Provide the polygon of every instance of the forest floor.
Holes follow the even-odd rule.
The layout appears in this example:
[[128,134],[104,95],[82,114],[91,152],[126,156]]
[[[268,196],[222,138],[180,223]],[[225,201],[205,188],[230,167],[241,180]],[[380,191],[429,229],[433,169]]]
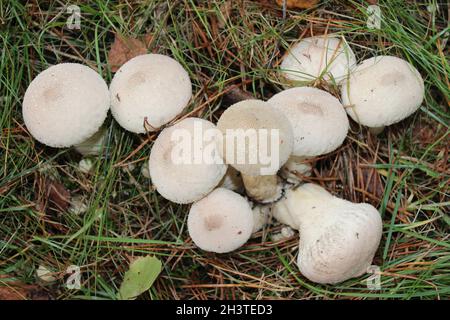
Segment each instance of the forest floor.
[[[309,10],[288,10],[284,19],[282,9],[273,1],[186,0],[174,1],[84,1],[78,4],[81,16],[80,29],[69,30],[67,23],[69,16],[64,1],[10,1],[0,3],[0,297],[7,298],[15,294],[29,298],[96,299],[114,299],[132,257],[155,255],[163,263],[162,272],[151,289],[139,297],[150,299],[450,299],[450,208],[449,123],[449,8],[443,2],[435,11],[431,1],[380,1],[382,24],[380,29],[368,29],[365,1],[324,1]],[[78,62],[94,67],[109,83],[113,75],[108,56],[116,34],[142,39],[145,51],[170,55],[184,65],[192,80],[194,94],[186,113],[216,122],[225,107],[230,90],[239,89],[265,100],[283,88],[278,83],[277,68],[287,47],[301,37],[334,33],[344,35],[360,61],[371,56],[388,54],[404,58],[419,70],[425,81],[425,99],[419,110],[407,119],[386,129],[384,133],[376,137],[352,121],[348,138],[338,150],[317,160],[313,174],[308,180],[321,185],[337,196],[356,202],[369,202],[379,210],[384,222],[382,241],[373,263],[380,268],[381,286],[378,291],[366,288],[369,274],[332,286],[314,284],[303,277],[296,266],[298,235],[276,241],[271,237],[282,228],[273,222],[233,253],[220,255],[204,252],[195,247],[188,235],[186,222],[189,206],[170,203],[159,196],[140,169],[146,163],[156,134],[138,135],[122,130],[109,115],[106,125],[108,137],[104,155],[92,159],[94,167],[90,173],[83,173],[78,166],[81,156],[71,149],[52,149],[38,143],[26,130],[21,113],[23,95],[30,81],[40,72],[52,64],[63,62]],[[80,266],[82,287],[77,291],[66,287],[67,269],[71,265]],[[84,214],[70,213],[67,205],[77,197],[89,204]],[[40,266],[52,271],[55,281],[47,283],[35,275]]]

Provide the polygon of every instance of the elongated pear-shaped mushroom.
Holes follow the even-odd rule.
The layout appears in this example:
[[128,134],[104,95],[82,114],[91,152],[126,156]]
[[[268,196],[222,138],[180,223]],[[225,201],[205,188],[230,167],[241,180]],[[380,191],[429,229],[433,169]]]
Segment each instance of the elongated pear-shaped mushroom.
[[385,127],[398,122],[404,119],[416,111],[420,106],[424,98],[424,82],[419,72],[411,64],[404,60],[397,57],[389,56],[379,56],[365,60],[359,65],[355,69],[347,80],[342,83],[341,94],[343,103],[349,116],[355,121],[365,126],[369,127],[374,134],[380,133]]
[[158,54],[147,54],[133,58],[120,67],[114,76],[110,85],[111,103],[111,111],[114,118],[124,129],[136,133],[144,133],[148,131],[154,131],[166,124],[180,114],[187,105],[192,95],[192,85],[188,74],[182,66],[175,60],[167,56]]
[[222,188],[217,188],[204,198],[193,204],[190,210],[188,218],[188,231],[194,243],[202,250],[219,253],[225,253],[235,250],[244,244],[250,237],[253,230],[254,222],[253,213],[247,200],[238,194],[230,190]]
[[283,75],[290,85],[303,84],[313,81],[319,78],[328,82],[334,82],[338,83],[344,79],[356,63],[356,59],[353,52],[346,42],[344,37],[332,35],[322,35],[303,39],[291,47],[283,58],[280,68]]
[[297,174],[307,175],[310,170],[308,159],[331,152],[338,148],[346,138],[349,127],[349,122],[345,111],[339,100],[326,91],[310,87],[298,87],[282,91],[274,95],[268,102],[275,108],[283,113],[290,122],[294,133],[294,142],[292,155],[281,171],[281,175],[291,183],[295,183],[300,180]]
[[248,195],[254,200],[261,202],[273,201],[281,196],[281,190],[278,185],[276,173],[282,165],[286,162],[292,151],[293,141],[293,135],[291,125],[283,113],[272,107],[269,103],[258,100],[244,100],[229,107],[222,115],[217,124],[223,135],[220,151],[226,162],[237,170],[241,172],[244,185]]
[[157,191],[165,198],[173,202],[181,204],[191,203],[201,199],[213,190],[221,181],[227,170],[227,166],[219,154],[217,140],[220,134],[214,124],[206,120],[198,118],[187,118],[165,129],[160,133],[152,148],[149,160],[149,170],[152,182],[156,187]]
[[51,147],[70,147],[84,142],[94,135],[99,129],[106,118],[110,105],[109,92],[106,83],[97,72],[86,66],[75,63],[62,63],[50,67],[42,72],[31,82],[24,95],[22,112],[25,124],[32,136],[40,142]]
[[338,283],[365,273],[370,265],[380,242],[382,231],[382,222],[379,212],[371,205],[364,203],[356,204],[336,197],[317,185],[305,184],[287,192],[285,198],[277,202],[273,210],[274,217],[295,229],[299,230],[300,237],[299,244],[298,264],[300,271],[305,277],[314,282],[326,284]]

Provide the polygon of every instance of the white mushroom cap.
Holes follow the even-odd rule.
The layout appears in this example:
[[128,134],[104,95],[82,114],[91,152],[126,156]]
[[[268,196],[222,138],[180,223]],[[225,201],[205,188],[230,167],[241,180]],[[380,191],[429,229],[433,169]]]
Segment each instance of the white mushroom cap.
[[[293,134],[291,126],[288,120],[283,113],[272,107],[269,103],[259,100],[243,100],[231,106],[223,113],[216,126],[223,132],[222,146],[220,150],[227,163],[245,175],[252,176],[270,175],[275,174],[278,170],[287,160],[292,152],[293,140]],[[277,138],[272,132],[277,132],[278,136],[277,142],[278,154],[272,154],[272,137]],[[246,138],[245,142],[239,143],[236,136],[239,132],[248,133],[247,137],[252,137],[256,139]],[[260,152],[266,155],[268,159],[261,159]],[[266,130],[267,135],[265,140],[262,130]],[[250,141],[256,141],[257,146],[251,144]],[[266,150],[262,147],[265,141],[266,143]],[[257,158],[252,160],[252,154]],[[262,173],[263,168],[266,172]]]
[[419,72],[410,64],[406,61],[397,57],[387,56],[378,56],[363,61],[352,73],[347,81],[344,81],[341,91],[342,100],[347,112],[352,119],[361,124],[370,127],[381,127],[390,125],[399,122],[413,113],[420,107],[424,97],[424,82]]
[[285,90],[273,96],[268,102],[275,108],[283,112],[286,117],[290,121],[294,134],[294,144],[292,153],[294,156],[311,157],[327,153],[332,151],[339,147],[344,141],[348,131],[349,125],[348,119],[345,111],[339,100],[327,92],[319,89],[308,87],[298,87]]
[[188,218],[188,229],[190,236],[195,244],[202,250],[219,253],[224,253],[232,251],[240,247],[247,242],[251,235],[254,223],[252,210],[247,200],[238,194],[230,190],[222,188],[217,188],[207,196],[201,200],[193,204],[190,210]]
[[30,84],[25,93],[22,110],[25,124],[32,136],[42,143],[52,147],[69,147],[87,140],[98,130],[105,120],[110,104],[109,93],[106,83],[98,73],[86,66],[74,63],[63,63],[52,66],[40,73]]
[[356,59],[353,52],[346,42],[344,37],[326,35],[324,36],[317,36],[303,39],[299,42],[290,48],[284,57],[280,67],[283,75],[290,81],[311,81],[323,75],[322,79],[328,82],[334,81],[338,82],[345,78],[356,63]]
[[144,133],[148,131],[153,131],[167,123],[180,114],[187,105],[192,95],[192,85],[187,72],[177,61],[167,56],[156,54],[146,54],[134,58],[125,63],[116,73],[110,85],[111,101],[111,111],[117,122],[126,130],[137,133]]
[[[182,204],[196,201],[204,197],[218,185],[225,174],[227,170],[227,166],[219,156],[216,137],[208,137],[198,136],[197,130],[212,132],[218,137],[219,133],[214,124],[206,120],[198,118],[187,118],[165,129],[160,133],[152,148],[149,161],[149,169],[152,182],[156,187],[157,191],[165,198],[173,202]],[[202,157],[203,153],[211,158]],[[196,151],[197,142],[200,149]]]

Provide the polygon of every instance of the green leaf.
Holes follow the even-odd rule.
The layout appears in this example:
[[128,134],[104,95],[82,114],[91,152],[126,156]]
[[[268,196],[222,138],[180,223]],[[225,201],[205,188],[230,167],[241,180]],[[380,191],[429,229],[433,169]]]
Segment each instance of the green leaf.
[[125,273],[124,278],[119,290],[118,295],[118,299],[125,300],[135,299],[139,295],[150,289],[153,283],[161,272],[162,265],[160,260],[153,256],[146,256],[138,258],[131,263],[128,271]]

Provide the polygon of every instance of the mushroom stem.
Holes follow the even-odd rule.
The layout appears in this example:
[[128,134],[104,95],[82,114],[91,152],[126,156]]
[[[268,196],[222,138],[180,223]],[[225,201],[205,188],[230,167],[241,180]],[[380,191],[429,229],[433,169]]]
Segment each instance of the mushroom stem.
[[243,183],[247,194],[251,199],[262,203],[266,203],[274,201],[278,199],[281,195],[281,189],[278,185],[276,175],[256,176],[250,176],[242,174]]
[[106,128],[103,125],[100,129],[89,138],[83,142],[79,144],[74,145],[74,148],[80,153],[85,156],[93,156],[98,155],[101,153],[105,140],[106,140],[107,132]]
[[369,127],[369,132],[374,135],[375,135],[375,136],[380,134],[384,131],[385,127],[386,126],[382,126],[378,127]]
[[285,164],[281,169],[280,174],[287,182],[295,184],[302,182],[301,176],[311,176],[312,167],[310,163],[308,162],[308,158],[304,157],[295,156],[291,156]]
[[299,253],[297,263],[302,274],[312,281],[319,283],[338,283],[361,275],[366,272],[371,263],[380,241],[382,232],[382,222],[379,212],[371,205],[364,203],[357,204],[335,197],[319,186],[311,184],[305,184],[297,188],[288,191],[285,198],[275,204],[272,215],[281,222],[299,230],[300,237],[299,244]]

